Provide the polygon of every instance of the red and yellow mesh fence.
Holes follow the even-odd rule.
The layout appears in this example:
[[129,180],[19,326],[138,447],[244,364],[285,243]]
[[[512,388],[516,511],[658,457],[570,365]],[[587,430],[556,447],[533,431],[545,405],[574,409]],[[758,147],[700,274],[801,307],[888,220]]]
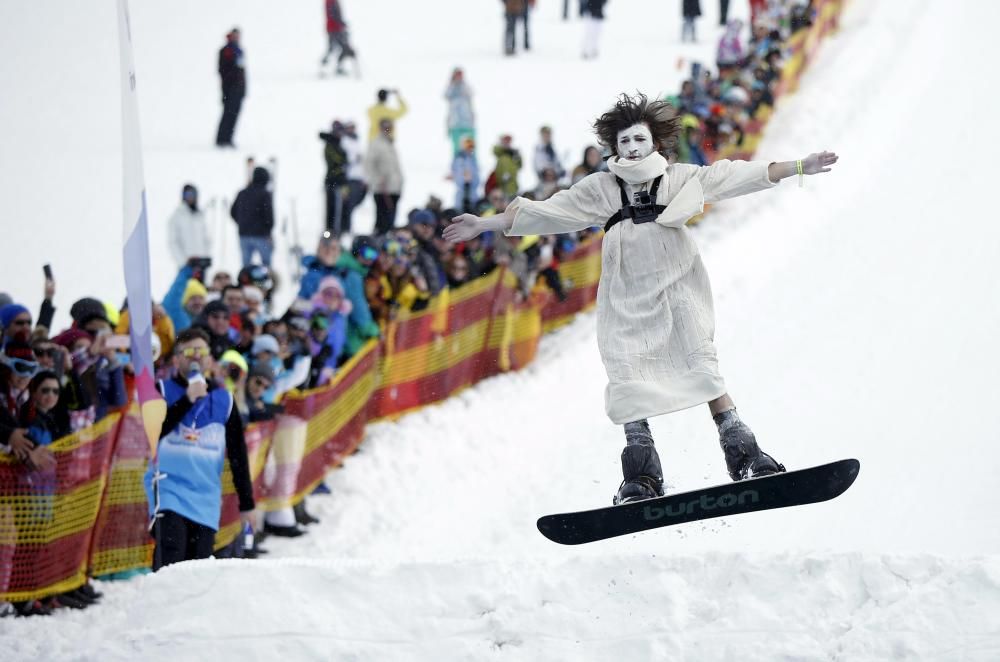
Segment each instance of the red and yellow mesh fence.
[[[601,239],[594,236],[559,265],[568,298],[560,302],[540,284],[526,297],[519,296],[516,276],[503,268],[434,299],[425,311],[402,314],[388,325],[383,340],[369,343],[339,371],[333,382],[320,388],[288,394],[284,399],[285,412],[274,421],[250,425],[245,433],[257,507],[268,512],[294,505],[358,447],[368,421],[399,416],[406,412],[442,400],[487,377],[526,366],[534,359],[542,335],[569,322],[578,313],[595,305],[601,267]],[[57,467],[48,473],[33,472],[8,456],[0,455],[0,601],[22,601],[73,590],[91,576],[149,567],[153,551],[143,479],[149,460],[149,447],[136,409],[111,415],[94,426],[51,444]],[[820,0],[815,25],[794,35],[790,43],[790,57],[778,93],[793,90],[805,66],[814,55],[822,37],[836,26],[842,3],[838,0]],[[240,531],[238,504],[227,462],[222,478],[223,500],[216,549],[229,544]],[[748,124],[743,144],[720,151],[716,158],[751,158],[768,115],[761,114]]]
[[0,456],[0,599],[7,601],[31,600],[75,589],[85,582],[90,556],[89,552],[109,475],[109,464],[120,417],[115,414],[78,433],[61,439],[49,446],[55,460],[54,468],[47,471],[32,470],[8,456]]
[[112,457],[107,489],[95,529],[90,566],[92,575],[101,575],[149,566],[152,559],[153,544],[147,528],[148,520],[148,507],[143,481],[150,457],[150,448],[136,404],[122,416]]

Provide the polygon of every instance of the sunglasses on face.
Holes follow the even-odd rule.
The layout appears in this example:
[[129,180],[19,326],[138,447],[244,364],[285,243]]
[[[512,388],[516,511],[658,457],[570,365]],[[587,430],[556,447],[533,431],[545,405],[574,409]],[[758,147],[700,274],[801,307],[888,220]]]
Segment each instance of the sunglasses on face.
[[270,382],[263,378],[259,377],[255,377],[250,380],[251,385],[258,387],[266,389],[270,386]]
[[210,350],[206,348],[196,347],[189,347],[181,350],[181,355],[186,358],[200,358],[208,356],[210,352]]
[[28,361],[23,359],[6,357],[3,362],[17,375],[21,377],[32,377],[39,370],[39,363],[32,361]]
[[54,395],[58,396],[60,392],[60,388],[56,387],[43,387],[38,390],[40,394],[45,395]]
[[36,357],[41,358],[55,358],[60,354],[60,350],[53,348],[41,348],[33,350]]

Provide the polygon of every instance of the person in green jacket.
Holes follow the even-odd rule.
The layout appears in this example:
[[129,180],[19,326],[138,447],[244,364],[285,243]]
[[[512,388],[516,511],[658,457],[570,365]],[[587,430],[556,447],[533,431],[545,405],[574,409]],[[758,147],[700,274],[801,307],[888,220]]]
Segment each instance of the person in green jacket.
[[512,136],[503,134],[500,139],[500,143],[494,147],[494,153],[497,158],[497,162],[494,173],[496,186],[500,188],[508,199],[513,199],[519,192],[517,177],[522,165],[522,159],[518,150],[512,147]]

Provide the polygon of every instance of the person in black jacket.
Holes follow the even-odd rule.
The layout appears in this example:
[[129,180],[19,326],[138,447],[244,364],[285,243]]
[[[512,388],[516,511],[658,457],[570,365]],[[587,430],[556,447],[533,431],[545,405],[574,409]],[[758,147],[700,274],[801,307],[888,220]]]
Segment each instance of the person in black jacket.
[[218,64],[218,70],[221,80],[223,112],[217,132],[216,145],[220,147],[234,147],[233,141],[233,134],[242,103],[246,93],[246,85],[243,50],[240,45],[240,31],[235,28],[227,34],[227,44],[219,51]]
[[334,121],[330,132],[321,132],[318,137],[325,142],[324,155],[327,166],[327,171],[324,183],[326,194],[326,229],[336,237],[340,236],[342,230],[343,210],[344,201],[343,196],[343,190],[347,182],[346,176],[347,166],[347,155],[341,143],[344,127],[340,121]]
[[270,176],[264,167],[256,167],[253,172],[252,180],[248,187],[239,192],[231,208],[231,216],[238,225],[243,265],[245,267],[251,265],[254,252],[259,254],[262,264],[270,269],[273,244],[271,234],[274,224],[274,213],[271,192],[267,189]]

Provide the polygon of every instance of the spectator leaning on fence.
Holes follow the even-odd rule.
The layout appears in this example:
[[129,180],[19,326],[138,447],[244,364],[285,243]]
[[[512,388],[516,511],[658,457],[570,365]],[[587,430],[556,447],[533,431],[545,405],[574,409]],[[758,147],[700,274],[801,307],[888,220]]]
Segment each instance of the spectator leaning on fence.
[[347,357],[353,356],[368,340],[379,336],[378,324],[372,319],[371,311],[365,296],[364,279],[368,271],[351,253],[345,253],[341,248],[335,235],[329,232],[324,232],[319,239],[315,255],[304,257],[302,263],[306,270],[299,289],[298,298],[300,306],[306,303],[319,291],[321,281],[330,276],[336,276],[340,281],[346,298],[351,304],[348,322],[345,352]]
[[[153,571],[176,562],[209,557],[213,551],[215,536],[220,522],[222,487],[221,477],[225,458],[229,459],[243,523],[253,523],[254,498],[241,419],[231,394],[224,389],[216,387],[211,378],[214,366],[207,335],[199,329],[189,329],[179,334],[174,348],[173,363],[176,375],[160,384],[168,407],[157,450],[157,462],[146,472],[145,481],[150,516],[154,518],[153,532],[156,543]],[[203,376],[189,382],[187,376],[192,374]],[[158,480],[154,480],[154,468],[158,473]]]

